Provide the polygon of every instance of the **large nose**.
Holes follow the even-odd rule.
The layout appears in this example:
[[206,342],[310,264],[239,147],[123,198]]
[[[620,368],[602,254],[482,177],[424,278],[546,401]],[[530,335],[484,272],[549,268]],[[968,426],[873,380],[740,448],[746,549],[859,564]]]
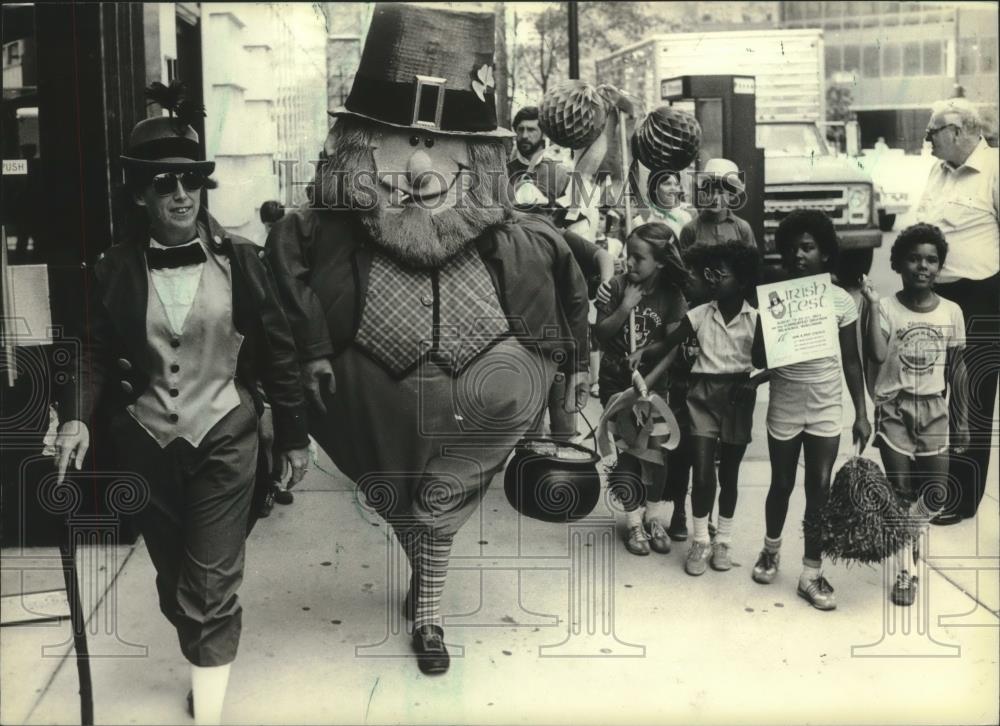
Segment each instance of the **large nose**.
[[420,189],[427,183],[431,177],[429,173],[432,169],[432,163],[430,158],[427,153],[420,149],[412,153],[408,161],[407,168],[408,180],[412,190]]

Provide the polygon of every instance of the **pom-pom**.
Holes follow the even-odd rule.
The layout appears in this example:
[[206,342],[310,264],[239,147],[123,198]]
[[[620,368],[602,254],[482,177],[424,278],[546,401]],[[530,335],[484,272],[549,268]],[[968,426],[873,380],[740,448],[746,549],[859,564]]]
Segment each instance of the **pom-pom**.
[[855,455],[847,461],[837,473],[831,487],[829,498],[816,521],[807,521],[804,526],[807,537],[819,533],[824,554],[834,562],[841,560],[861,562],[867,564],[877,563],[915,541],[920,529],[920,523],[909,511],[909,507],[896,495],[884,473],[876,463]]
[[594,85],[578,80],[569,80],[554,87],[545,94],[539,109],[539,125],[548,138],[560,146],[574,150],[588,148],[600,135],[604,129],[607,116],[606,100]]
[[700,148],[702,132],[699,123],[691,114],[669,106],[664,106],[656,109],[649,114],[637,130],[633,139],[633,153],[650,171],[679,171],[689,166],[696,158]]
[[185,85],[174,79],[168,87],[160,82],[154,82],[144,90],[148,103],[156,103],[169,112],[170,117],[176,120],[177,126],[181,129],[192,124],[200,117],[205,117],[205,110],[203,105],[194,102],[187,98]]

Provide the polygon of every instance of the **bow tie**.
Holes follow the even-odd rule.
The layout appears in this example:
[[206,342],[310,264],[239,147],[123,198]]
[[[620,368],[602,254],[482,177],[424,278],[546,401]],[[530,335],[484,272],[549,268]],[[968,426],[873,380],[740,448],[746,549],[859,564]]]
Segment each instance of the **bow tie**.
[[175,268],[194,265],[205,262],[207,258],[203,248],[198,241],[180,246],[165,248],[159,248],[149,247],[146,252],[148,266],[150,270]]

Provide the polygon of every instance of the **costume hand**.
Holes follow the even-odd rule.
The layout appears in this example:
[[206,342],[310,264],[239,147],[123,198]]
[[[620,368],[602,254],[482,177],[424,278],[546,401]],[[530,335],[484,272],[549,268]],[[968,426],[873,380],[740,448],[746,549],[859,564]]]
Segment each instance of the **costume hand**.
[[870,305],[873,306],[880,302],[880,296],[868,276],[863,274],[861,280],[860,292]]
[[65,479],[65,475],[70,461],[74,459],[74,464],[77,471],[81,468],[84,458],[89,448],[90,439],[88,427],[82,421],[76,420],[66,421],[59,429],[55,443],[55,458],[58,470],[58,482],[62,483]]
[[643,289],[638,285],[630,283],[626,286],[621,304],[630,310],[638,305],[641,301],[643,297]]
[[606,305],[610,302],[611,292],[610,282],[602,282],[598,288],[596,293],[595,302],[599,305]]
[[291,449],[285,453],[285,457],[290,465],[292,474],[287,486],[289,490],[302,480],[308,468],[310,459],[309,452],[309,446],[297,449]]
[[854,442],[858,447],[858,455],[864,450],[872,434],[872,428],[866,417],[856,417],[856,419],[852,427],[852,438]]
[[331,362],[326,358],[318,358],[302,364],[302,381],[308,398],[321,412],[326,413],[326,409],[322,396],[322,389],[324,385],[332,396],[336,391],[336,382]]
[[567,380],[563,405],[564,412],[569,413],[576,413],[582,410],[589,399],[589,375],[587,371],[582,371],[568,376]]

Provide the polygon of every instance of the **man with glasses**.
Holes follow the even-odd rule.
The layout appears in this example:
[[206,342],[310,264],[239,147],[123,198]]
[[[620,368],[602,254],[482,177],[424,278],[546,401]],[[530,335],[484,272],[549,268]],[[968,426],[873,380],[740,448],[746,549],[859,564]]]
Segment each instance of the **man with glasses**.
[[96,411],[107,417],[117,466],[143,482],[131,499],[146,502],[136,519],[154,567],[161,611],[176,629],[182,652],[191,664],[190,707],[200,723],[219,723],[230,668],[240,639],[242,609],[236,594],[243,577],[245,536],[250,515],[258,455],[259,382],[270,399],[277,445],[292,463],[292,483],[301,480],[308,462],[305,413],[295,346],[257,245],[229,235],[202,207],[204,188],[215,186],[209,177],[215,164],[202,158],[197,134],[180,113],[170,107],[171,116],[143,120],[133,130],[122,162],[136,217],[127,239],[107,250],[93,267],[82,359],[59,404],[60,426],[55,449],[61,481],[71,460],[79,470],[90,443],[89,429]]
[[967,99],[955,98],[935,104],[925,135],[939,161],[931,170],[917,213],[917,220],[938,226],[945,234],[949,249],[935,289],[940,295],[957,303],[962,309],[966,323],[968,343],[964,354],[970,382],[969,421],[970,445],[963,456],[952,453],[950,479],[962,488],[959,503],[931,520],[936,524],[950,524],[974,517],[984,492],[991,451],[991,432],[997,394],[998,368],[993,345],[1000,334],[1000,195],[998,188],[998,151],[987,144],[982,135],[982,124],[975,108]]

